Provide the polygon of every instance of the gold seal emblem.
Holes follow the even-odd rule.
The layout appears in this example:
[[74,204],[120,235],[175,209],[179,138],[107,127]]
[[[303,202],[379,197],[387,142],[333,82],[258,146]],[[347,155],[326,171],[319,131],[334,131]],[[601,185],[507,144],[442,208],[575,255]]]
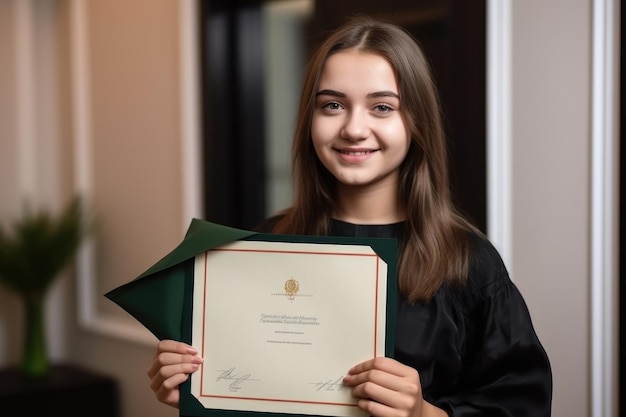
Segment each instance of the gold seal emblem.
[[299,290],[299,283],[295,279],[291,278],[290,279],[286,281],[284,285],[284,289],[289,300],[293,300],[295,297]]

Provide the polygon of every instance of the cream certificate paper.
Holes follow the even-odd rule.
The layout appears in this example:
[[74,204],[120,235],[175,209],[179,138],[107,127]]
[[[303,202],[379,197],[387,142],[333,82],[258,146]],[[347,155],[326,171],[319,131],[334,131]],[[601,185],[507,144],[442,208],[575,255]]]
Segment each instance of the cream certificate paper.
[[352,366],[362,361],[385,353],[385,340],[387,265],[369,246],[274,242],[238,241],[205,252],[195,257],[192,326],[192,342],[205,360],[199,370],[191,375],[191,393],[205,408],[211,409],[338,416],[365,416],[358,408],[349,388],[342,385],[342,378]]

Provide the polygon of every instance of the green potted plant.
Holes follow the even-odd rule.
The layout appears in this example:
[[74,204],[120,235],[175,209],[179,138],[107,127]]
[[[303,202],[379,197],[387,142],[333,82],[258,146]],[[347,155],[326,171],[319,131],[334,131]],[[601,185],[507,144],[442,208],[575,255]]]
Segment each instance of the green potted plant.
[[57,216],[45,210],[35,212],[27,209],[23,217],[12,224],[5,230],[0,224],[0,284],[13,291],[21,298],[25,311],[25,327],[23,353],[21,367],[25,374],[32,377],[39,377],[44,375],[50,370],[46,347],[44,319],[43,311],[46,292],[54,280],[76,255],[88,230],[88,226],[81,199],[76,195]]

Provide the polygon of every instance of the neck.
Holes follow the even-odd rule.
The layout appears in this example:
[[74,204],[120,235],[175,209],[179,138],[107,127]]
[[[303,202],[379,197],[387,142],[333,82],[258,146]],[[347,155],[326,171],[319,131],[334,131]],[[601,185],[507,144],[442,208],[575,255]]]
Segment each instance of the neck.
[[338,188],[337,207],[333,217],[343,221],[356,224],[390,224],[399,222],[406,219],[406,212],[400,207],[397,194],[397,187],[373,187],[375,188],[347,186],[339,183]]

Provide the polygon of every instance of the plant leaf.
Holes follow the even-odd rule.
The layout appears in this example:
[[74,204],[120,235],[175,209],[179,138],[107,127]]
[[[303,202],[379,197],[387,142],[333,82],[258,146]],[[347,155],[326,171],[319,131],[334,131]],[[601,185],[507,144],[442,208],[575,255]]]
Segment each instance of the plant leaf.
[[77,196],[70,201],[61,214],[57,217],[46,211],[41,211],[37,213],[26,212],[22,219],[14,223],[10,234],[0,228],[0,282],[23,296],[36,293],[43,294],[54,279],[76,254],[89,228],[83,214],[83,206],[81,198]]

